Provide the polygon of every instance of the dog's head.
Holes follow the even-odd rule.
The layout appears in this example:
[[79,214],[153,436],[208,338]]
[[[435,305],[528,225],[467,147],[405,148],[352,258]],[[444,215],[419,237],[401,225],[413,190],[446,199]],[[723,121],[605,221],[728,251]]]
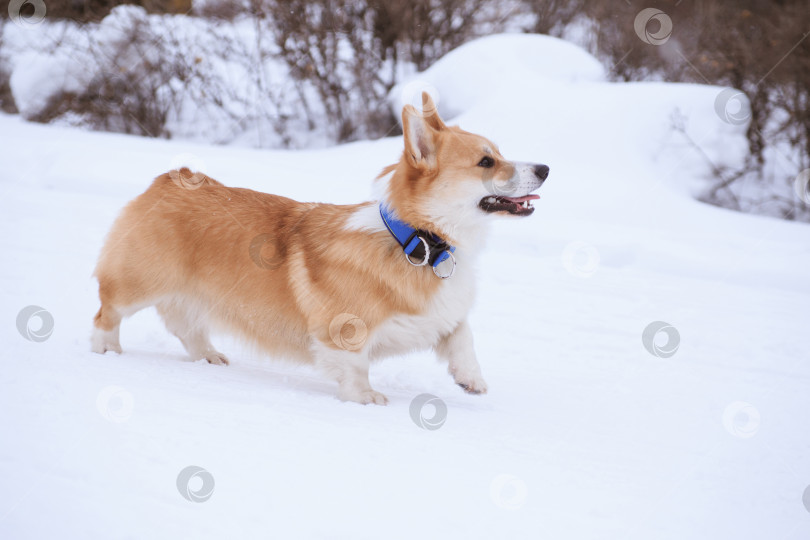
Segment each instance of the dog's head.
[[405,146],[401,162],[386,171],[395,171],[389,183],[387,196],[402,218],[416,227],[443,233],[453,239],[464,229],[475,227],[492,215],[525,217],[535,212],[531,201],[540,197],[531,193],[540,187],[548,176],[549,169],[546,165],[508,161],[500,153],[496,145],[482,136],[470,133],[453,126],[446,126],[439,116],[434,102],[427,93],[423,93],[423,109],[420,113],[411,105],[406,105],[401,112]]

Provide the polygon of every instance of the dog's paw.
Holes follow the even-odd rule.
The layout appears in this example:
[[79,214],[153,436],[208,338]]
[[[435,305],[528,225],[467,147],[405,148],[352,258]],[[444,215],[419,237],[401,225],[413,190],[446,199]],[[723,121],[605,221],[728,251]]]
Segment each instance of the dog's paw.
[[368,404],[387,405],[389,399],[383,394],[372,389],[359,391],[340,392],[338,396],[342,401],[350,401],[362,404]]
[[455,380],[456,384],[462,388],[466,393],[473,394],[483,394],[487,393],[488,388],[486,383],[481,376],[461,379],[458,376]]
[[122,349],[120,345],[114,344],[94,344],[91,348],[92,352],[100,354],[104,354],[109,351],[114,352],[118,354],[122,354]]
[[106,332],[97,328],[95,328],[91,340],[91,351],[100,354],[104,354],[109,351],[110,351],[120,354],[122,353],[122,349],[118,340],[116,332]]
[[216,365],[229,365],[229,361],[224,354],[217,352],[208,353],[205,357],[208,363]]

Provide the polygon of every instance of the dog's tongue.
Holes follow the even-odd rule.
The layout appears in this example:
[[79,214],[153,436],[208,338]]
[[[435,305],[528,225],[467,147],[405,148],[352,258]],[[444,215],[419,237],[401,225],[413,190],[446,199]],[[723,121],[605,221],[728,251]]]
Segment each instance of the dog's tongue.
[[500,196],[499,198],[518,204],[522,203],[528,200],[540,199],[539,195],[534,194],[530,194],[525,196],[519,197],[510,197]]

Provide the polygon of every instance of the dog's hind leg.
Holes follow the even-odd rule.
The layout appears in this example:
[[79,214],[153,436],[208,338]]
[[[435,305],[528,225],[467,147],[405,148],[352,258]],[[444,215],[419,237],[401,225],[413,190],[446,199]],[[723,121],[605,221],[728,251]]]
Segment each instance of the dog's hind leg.
[[102,354],[108,351],[113,351],[120,354],[122,350],[119,339],[120,325],[123,317],[131,316],[138,311],[154,304],[154,295],[150,296],[145,294],[140,288],[125,280],[121,280],[108,273],[97,271],[99,283],[99,295],[101,302],[101,306],[94,318],[94,328],[91,340],[91,351]]
[[105,276],[99,276],[99,295],[101,302],[101,306],[94,318],[94,328],[91,340],[91,350],[102,355],[108,351],[113,351],[120,354],[122,350],[119,339],[119,331],[123,313],[119,306],[121,299],[119,298],[122,288],[116,284],[114,280]]
[[208,331],[208,323],[198,306],[189,304],[179,299],[163,300],[157,304],[157,309],[169,331],[179,338],[192,360],[206,359],[210,364],[227,365],[230,363],[225,355],[217,351],[210,342]]
[[122,350],[119,339],[119,334],[120,324],[122,317],[119,311],[114,308],[111,304],[102,302],[102,305],[94,319],[94,329],[91,341],[91,350],[96,353],[103,354],[108,351],[112,351],[121,354]]

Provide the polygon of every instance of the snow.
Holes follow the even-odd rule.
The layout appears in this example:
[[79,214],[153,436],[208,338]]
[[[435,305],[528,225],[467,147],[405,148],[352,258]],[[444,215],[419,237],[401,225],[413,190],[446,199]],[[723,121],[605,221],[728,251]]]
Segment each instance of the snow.
[[[391,92],[392,109],[397,118],[404,104],[421,105],[421,89],[427,89],[434,96],[441,115],[445,118],[452,118],[482,102],[492,102],[493,92],[502,89],[513,90],[532,86],[535,80],[563,81],[568,82],[605,80],[604,68],[597,60],[582,49],[570,43],[547,36],[526,34],[500,34],[485,37],[466,44],[450,52],[416,79],[394,87]],[[446,93],[452,96],[452,101],[440,99]]]
[[71,91],[77,91],[87,83],[79,79],[81,72],[71,58],[61,54],[46,56],[30,52],[21,55],[20,62],[26,68],[13,71],[9,83],[13,95],[18,98],[19,110],[23,115],[32,116],[44,109],[50,99],[60,90]]
[[[616,84],[603,81],[592,59],[551,38],[499,36],[485,40],[489,72],[485,78],[462,47],[418,77],[441,95],[440,109],[466,129],[487,135],[511,159],[544,162],[552,168],[533,217],[496,222],[479,271],[479,294],[471,321],[489,395],[466,396],[427,351],[373,365],[371,384],[391,399],[387,408],[336,401],[334,384],[308,368],[273,362],[226,336],[214,342],[232,361],[229,368],[186,362],[181,344],[164,329],[153,309],[138,313],[122,325],[122,356],[89,352],[90,322],[99,305],[92,269],[108,228],[122,206],[177,161],[204,161],[207,173],[223,182],[306,200],[346,203],[366,200],[378,170],[399,158],[401,139],[393,138],[314,151],[265,151],[156,140],[26,123],[17,117],[0,116],[0,238],[7,263],[0,268],[5,364],[0,374],[0,538],[326,538],[807,539],[810,516],[801,499],[810,482],[808,325],[810,229],[807,225],[730,212],[693,201],[691,190],[700,184],[701,157],[671,133],[671,115],[676,108],[688,116],[687,127],[712,155],[735,152],[742,131],[719,120],[712,107],[720,88],[656,83]],[[42,342],[24,340],[13,321],[29,304],[44,307],[56,322],[51,336]],[[681,341],[672,357],[654,357],[641,342],[644,329],[658,320],[676,327]],[[210,499],[195,504],[178,493],[177,478],[189,466],[203,467],[215,482]],[[425,393],[437,396],[448,410],[439,429],[420,429],[410,416],[411,401]],[[197,477],[191,491],[205,487]]]

